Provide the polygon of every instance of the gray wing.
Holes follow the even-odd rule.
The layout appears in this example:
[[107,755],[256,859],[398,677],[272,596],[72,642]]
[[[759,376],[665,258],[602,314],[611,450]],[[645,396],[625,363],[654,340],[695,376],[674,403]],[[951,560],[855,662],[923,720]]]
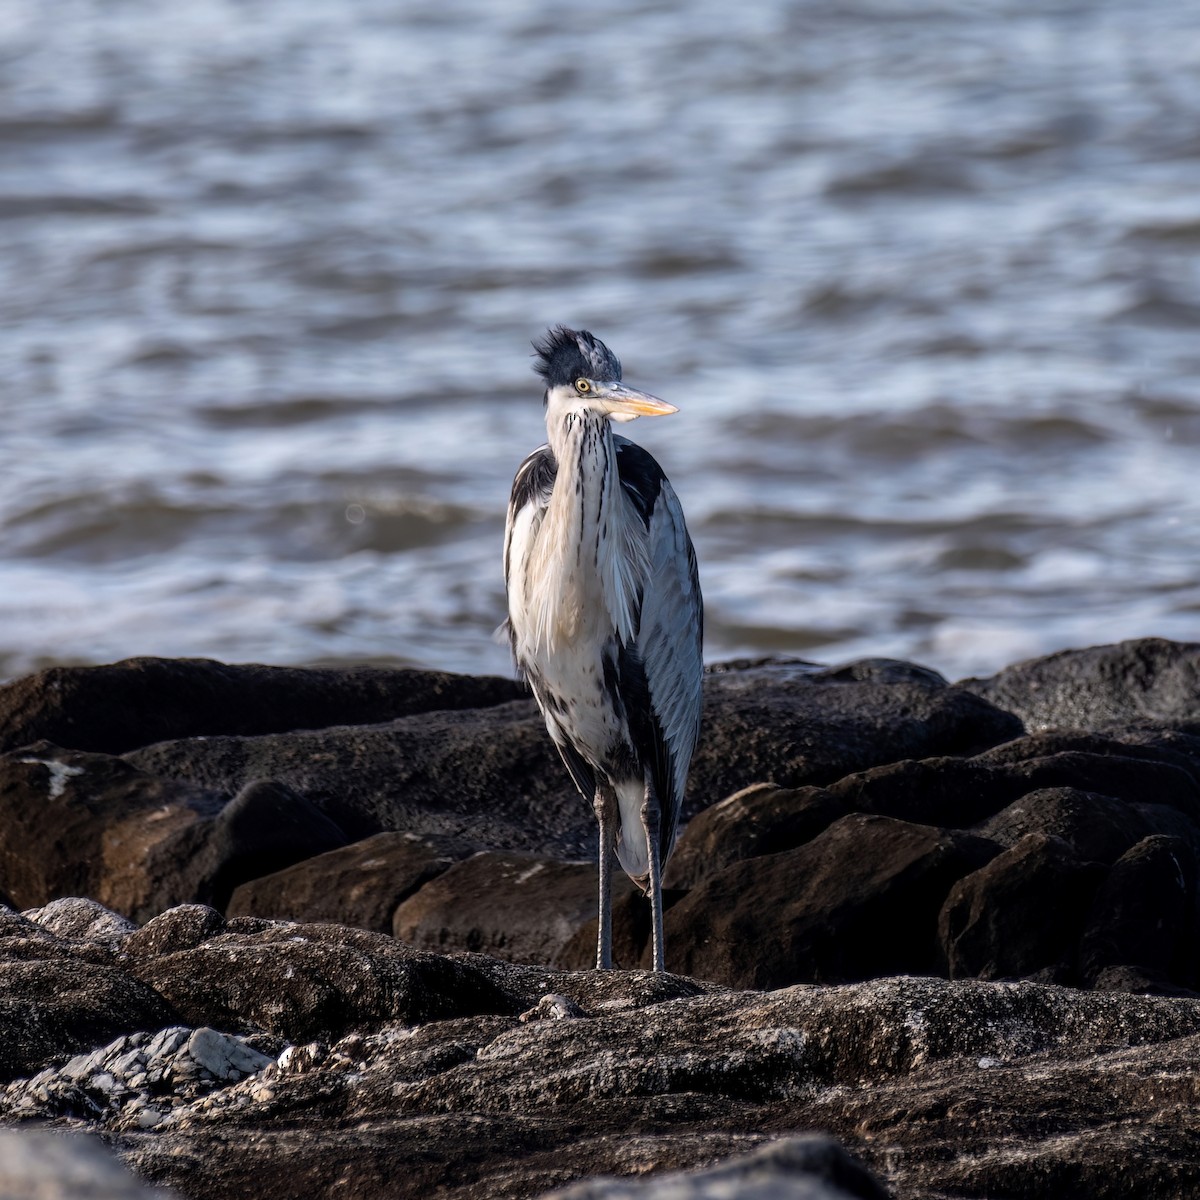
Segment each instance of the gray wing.
[[621,656],[621,672],[627,695],[636,695],[644,687],[648,724],[640,740],[650,752],[650,766],[662,809],[661,858],[665,861],[673,845],[679,812],[682,806],[689,766],[698,738],[702,704],[702,671],[703,605],[694,550],[678,499],[652,455],[627,439],[616,437],[620,482],[643,522],[648,570],[643,586],[637,637]]

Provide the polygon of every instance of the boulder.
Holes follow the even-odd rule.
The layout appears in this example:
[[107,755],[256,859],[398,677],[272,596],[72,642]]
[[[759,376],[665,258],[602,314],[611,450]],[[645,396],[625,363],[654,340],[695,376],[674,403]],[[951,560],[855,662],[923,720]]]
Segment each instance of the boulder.
[[74,953],[58,939],[41,931],[25,938],[10,920],[0,927],[0,1082],[35,1073],[55,1059],[103,1044],[124,1033],[159,1028],[177,1021],[177,1015],[161,994],[100,957]]
[[847,803],[823,789],[812,787],[796,789],[781,788],[771,783],[758,783],[741,790],[697,814],[682,831],[665,873],[665,883],[674,888],[687,890],[736,861],[791,849],[807,842],[850,811]]
[[509,679],[455,675],[446,672],[368,667],[318,668],[226,664],[202,659],[135,658],[104,666],[54,667],[0,686],[0,752],[44,740],[71,749],[117,754],[162,740],[220,735],[250,736],[340,725],[373,724],[432,710],[484,707],[525,696],[523,685]]
[[0,757],[0,873],[14,902],[24,908],[44,905],[57,898],[81,892],[116,912],[139,921],[180,902],[195,901],[224,905],[236,884],[347,842],[345,834],[305,798],[274,782],[251,781],[229,802],[220,794],[186,782],[146,774],[122,759],[39,744]]
[[479,847],[450,838],[387,832],[314,856],[285,869],[244,883],[235,889],[226,910],[227,914],[316,922],[332,922],[391,933],[396,908],[420,888],[460,860],[476,852]]
[[[1197,935],[1196,859],[1190,846],[1176,838],[1158,835],[1145,838],[1129,849],[1112,867],[1095,895],[1081,939],[1082,978],[1091,985],[1112,987],[1119,978],[1137,990],[1177,992],[1200,987],[1200,946]],[[1129,975],[1117,974],[1121,969],[1138,971],[1141,979],[1133,984]]]
[[1043,833],[1030,833],[976,871],[957,881],[951,890],[939,917],[939,934],[950,978],[976,977],[986,979],[1015,978],[1037,975],[1059,982],[1074,983],[1078,978],[1078,945],[1086,915],[1105,872],[1098,864],[1081,862],[1065,842]]
[[[560,963],[563,951],[582,928],[590,926],[593,936],[589,965],[595,960],[594,938],[598,899],[598,871],[595,862],[569,863],[527,855],[483,851],[450,867],[397,907],[392,930],[397,938],[419,948],[442,950],[469,950],[512,961],[554,965]],[[619,869],[613,876],[613,903],[619,903],[634,887]],[[633,967],[638,962],[636,956],[624,964]]]
[[932,973],[943,968],[937,935],[938,914],[953,884],[996,855],[998,846],[972,835],[876,816],[853,814],[839,820],[807,844],[791,851],[737,862],[698,885],[665,916],[667,961],[671,969],[738,987],[777,987],[798,982],[828,982],[861,979],[897,972]]
[[1177,643],[1155,637],[1078,650],[1068,650],[1009,666],[990,678],[964,680],[961,685],[1017,716],[1032,730],[1049,729],[1094,730],[1136,721],[1148,721],[1159,725],[1200,727],[1200,644]]
[[1066,843],[1080,860],[1111,864],[1133,845],[1151,832],[1151,825],[1146,815],[1135,807],[1110,797],[1072,787],[1056,787],[1030,791],[978,827],[979,834],[1010,848],[1031,832],[1055,837]]
[[[248,738],[224,737],[165,742],[129,753],[128,760],[145,771],[231,795],[252,779],[276,779],[310,800],[355,839],[385,830],[464,837],[491,848],[582,860],[595,854],[596,834],[590,803],[577,795],[551,744],[533,701],[455,712],[432,712],[379,726],[331,729]],[[908,664],[872,661],[826,671],[792,663],[713,671],[706,679],[703,732],[692,767],[684,819],[755,780],[772,779],[786,788],[822,782],[896,758],[972,752],[1020,735],[1021,723],[965,690],[948,687],[939,675]]]

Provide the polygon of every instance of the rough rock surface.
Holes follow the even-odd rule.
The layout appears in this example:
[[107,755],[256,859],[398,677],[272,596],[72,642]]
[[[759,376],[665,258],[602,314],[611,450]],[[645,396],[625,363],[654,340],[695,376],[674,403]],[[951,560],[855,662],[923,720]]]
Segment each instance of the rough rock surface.
[[0,687],[0,750],[10,750],[43,740],[74,749],[117,754],[161,740],[219,735],[252,735],[331,726],[376,723],[430,710],[481,707],[519,698],[525,690],[513,680],[407,669],[359,668],[301,668],[145,657],[94,667],[53,667]]
[[1143,721],[1200,733],[1200,644],[1175,643],[1164,639],[1149,638],[1078,650],[1069,650],[1009,666],[991,678],[966,680],[962,685],[1018,716],[1032,729],[1091,729]]
[[[874,660],[827,671],[796,663],[731,664],[706,678],[706,723],[680,840],[667,877],[667,966],[696,976],[572,972],[594,956],[594,818],[569,785],[532,703],[483,679],[411,680],[396,672],[283,674],[211,664],[134,663],[0,690],[13,737],[54,734],[0,756],[0,894],[28,911],[0,913],[0,1118],[102,1130],[141,1173],[198,1197],[240,1197],[251,1174],[271,1195],[382,1195],[400,1178],[411,1195],[526,1197],[594,1176],[689,1172],[809,1129],[835,1136],[901,1195],[1185,1196],[1200,1188],[1193,1061],[1200,1047],[1200,732],[1196,647],[1150,641],[1062,654],[954,687],[916,665]],[[622,880],[614,910],[617,961],[645,964],[646,904]],[[253,707],[293,686],[305,719],[276,730],[250,723]],[[697,1197],[732,1177],[702,1173],[674,1185]],[[96,698],[106,679],[118,685],[111,714]],[[239,686],[244,710],[217,716]],[[721,988],[787,988],[758,995]]]
[[[1022,984],[893,977],[840,986],[798,986],[766,993],[725,991],[643,972],[555,972],[473,956],[449,958],[411,950],[385,937],[331,926],[271,925],[269,940],[230,925],[204,934],[192,909],[160,915],[156,938],[147,927],[124,938],[119,949],[42,932],[45,961],[72,960],[85,945],[112,957],[115,970],[196,987],[220,954],[271,947],[249,970],[234,962],[221,1004],[243,1033],[203,1027],[196,1018],[155,1024],[81,1054],[66,1043],[0,1093],[0,1120],[100,1132],[140,1176],[198,1199],[241,1196],[250,1177],[263,1200],[297,1196],[533,1197],[596,1176],[632,1177],[702,1168],[794,1134],[817,1130],[838,1140],[886,1185],[902,1196],[1081,1195],[1100,1197],[1185,1196],[1200,1186],[1200,1110],[1194,1062],[1200,1047],[1200,1000]],[[880,1194],[838,1151],[784,1143],[749,1159],[672,1183],[688,1199],[721,1195],[721,1180],[796,1176],[799,1165],[825,1178],[809,1199]],[[394,984],[387,1006],[364,995],[364,975],[343,969],[346,945]],[[292,1020],[289,1010],[304,995],[324,995],[322,1020]],[[306,980],[282,1006],[270,1003],[288,977]],[[161,930],[171,927],[202,956],[179,951]],[[59,1000],[41,998],[52,1027]]]

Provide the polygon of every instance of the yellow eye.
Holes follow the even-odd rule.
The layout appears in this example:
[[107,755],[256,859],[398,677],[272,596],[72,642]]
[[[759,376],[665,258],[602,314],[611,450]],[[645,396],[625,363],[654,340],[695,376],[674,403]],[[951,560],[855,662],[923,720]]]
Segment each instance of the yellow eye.
[[575,381],[575,387],[578,393],[585,394],[591,390],[591,383],[585,378],[580,378]]

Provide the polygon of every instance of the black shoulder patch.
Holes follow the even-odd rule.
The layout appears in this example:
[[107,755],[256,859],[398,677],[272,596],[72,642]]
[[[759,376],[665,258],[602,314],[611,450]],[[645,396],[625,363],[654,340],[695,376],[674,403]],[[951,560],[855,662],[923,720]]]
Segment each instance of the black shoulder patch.
[[520,466],[514,479],[510,498],[509,513],[514,514],[536,499],[544,496],[547,500],[552,490],[557,472],[557,462],[548,446],[542,446],[530,454]]
[[617,467],[620,481],[627,495],[634,504],[644,524],[649,527],[651,516],[658,498],[665,475],[653,456],[639,445],[623,437],[614,436],[617,452]]

